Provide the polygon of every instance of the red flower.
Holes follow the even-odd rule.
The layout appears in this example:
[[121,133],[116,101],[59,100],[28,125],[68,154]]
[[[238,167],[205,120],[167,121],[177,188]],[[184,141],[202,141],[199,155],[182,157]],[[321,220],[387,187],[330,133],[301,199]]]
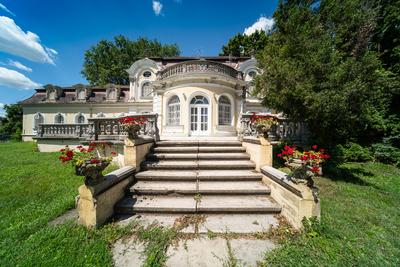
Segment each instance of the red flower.
[[90,144],[89,142],[89,147],[95,147],[96,145],[96,143],[92,142]]
[[280,153],[276,155],[279,157],[282,157],[282,153]]
[[117,153],[115,152],[111,152],[111,156],[117,156]]
[[95,164],[99,163],[100,161],[98,159],[94,158],[93,157],[90,161],[90,163]]
[[315,166],[314,165],[311,169],[311,172],[318,174],[320,170],[319,167]]
[[317,145],[313,145],[312,147],[315,151],[318,147]]
[[323,153],[325,152],[325,149],[324,148],[320,148],[320,152]]
[[76,147],[78,148],[76,149],[81,149],[83,147],[80,145]]
[[60,150],[60,152],[64,152],[65,150],[65,148],[64,148]]
[[68,150],[66,153],[66,156],[69,157],[73,157],[74,153],[72,150]]
[[91,147],[87,150],[87,152],[91,152],[95,149],[92,147]]
[[311,159],[316,159],[318,157],[316,155],[312,154],[311,157]]
[[299,158],[303,161],[304,161],[308,160],[308,156],[306,155],[304,155]]

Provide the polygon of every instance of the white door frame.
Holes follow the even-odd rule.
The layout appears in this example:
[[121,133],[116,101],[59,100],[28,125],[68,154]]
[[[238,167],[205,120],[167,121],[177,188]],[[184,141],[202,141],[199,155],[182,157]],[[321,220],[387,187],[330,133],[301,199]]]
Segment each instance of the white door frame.
[[[189,130],[189,135],[192,136],[205,136],[210,135],[211,130],[210,132],[211,126],[210,128],[211,116],[211,105],[209,99],[203,95],[199,95],[204,97],[208,100],[209,104],[190,104],[190,101],[189,104],[189,118],[188,122]],[[207,130],[205,131],[201,131],[201,109],[203,108],[207,108]],[[192,108],[196,108],[197,110],[197,131],[192,131]],[[197,96],[196,95],[191,98],[194,99],[192,98]]]

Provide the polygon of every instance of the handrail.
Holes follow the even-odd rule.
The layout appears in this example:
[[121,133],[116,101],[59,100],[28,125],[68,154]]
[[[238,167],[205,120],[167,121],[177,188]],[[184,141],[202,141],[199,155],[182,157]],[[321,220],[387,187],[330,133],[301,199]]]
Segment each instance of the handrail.
[[[272,126],[268,134],[269,138],[273,141],[284,140],[289,140],[295,142],[300,143],[304,142],[307,138],[307,129],[305,123],[292,120],[289,118],[274,116],[279,124]],[[241,138],[246,137],[257,137],[258,133],[257,132],[256,127],[251,118],[253,114],[249,114],[241,114],[239,135]],[[266,115],[264,114],[254,114],[256,115]]]

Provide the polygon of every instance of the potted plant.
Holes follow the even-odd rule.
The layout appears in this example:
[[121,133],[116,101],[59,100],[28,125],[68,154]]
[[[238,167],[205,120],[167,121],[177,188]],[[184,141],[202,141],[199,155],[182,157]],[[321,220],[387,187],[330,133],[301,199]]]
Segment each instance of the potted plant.
[[286,145],[282,151],[276,156],[283,158],[285,161],[285,165],[290,168],[291,172],[292,180],[295,183],[306,183],[309,187],[314,188],[314,184],[313,177],[317,175],[322,175],[322,169],[321,165],[330,158],[330,155],[326,154],[326,150],[322,148],[318,149],[318,145],[313,145],[311,149],[306,151],[302,152],[296,149],[296,146],[288,146]]
[[117,155],[115,152],[111,152],[111,157],[102,157],[95,155],[94,151],[96,146],[96,143],[90,143],[88,149],[81,146],[78,146],[75,150],[70,148],[67,146],[60,150],[61,154],[59,159],[63,164],[70,163],[75,167],[75,171],[76,175],[83,176],[85,177],[85,185],[95,185],[99,183],[105,179],[102,172],[110,163],[112,161],[112,157]]
[[268,137],[268,133],[269,133],[272,127],[278,124],[278,122],[274,116],[270,115],[256,115],[254,112],[251,118],[251,121],[255,127],[256,130],[259,136],[266,137]]
[[138,133],[140,130],[142,125],[143,125],[147,122],[147,118],[142,116],[138,116],[140,117],[126,117],[119,120],[123,128],[128,134],[128,136],[130,139],[134,139],[138,138]]

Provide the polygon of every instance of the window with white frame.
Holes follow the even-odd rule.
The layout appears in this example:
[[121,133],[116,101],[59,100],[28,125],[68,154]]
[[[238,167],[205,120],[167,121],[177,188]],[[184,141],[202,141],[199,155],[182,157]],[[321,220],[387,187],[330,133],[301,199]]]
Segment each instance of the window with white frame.
[[59,124],[63,124],[64,122],[64,116],[60,113],[59,113],[55,115],[54,119],[54,123]]
[[172,126],[176,126],[180,124],[180,102],[179,97],[175,95],[176,96],[171,97],[168,102],[168,117],[167,124]]
[[107,93],[107,99],[116,99],[116,90],[114,89],[109,89]]
[[84,89],[79,89],[77,95],[77,99],[80,100],[84,100],[86,97],[86,93]]
[[148,98],[152,96],[152,87],[150,82],[145,82],[142,84],[141,91],[141,97],[144,98]]
[[44,122],[44,118],[43,114],[39,113],[36,113],[34,116],[34,121],[33,130],[36,131],[38,130],[39,124],[45,123]]
[[80,124],[84,124],[85,122],[85,116],[82,114],[80,113],[76,115],[75,119],[75,123]]
[[225,96],[221,96],[218,101],[218,119],[219,125],[231,125],[231,103],[228,97]]

